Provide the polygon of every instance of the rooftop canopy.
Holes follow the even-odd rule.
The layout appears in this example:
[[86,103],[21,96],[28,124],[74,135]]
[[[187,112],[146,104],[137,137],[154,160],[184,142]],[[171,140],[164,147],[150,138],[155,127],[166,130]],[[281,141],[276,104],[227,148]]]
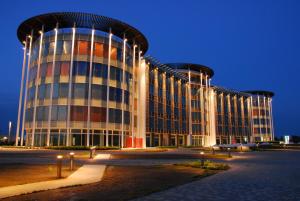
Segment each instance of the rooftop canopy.
[[115,19],[103,16],[93,14],[77,12],[58,12],[54,13],[49,13],[40,15],[30,18],[25,21],[18,27],[17,33],[18,39],[22,42],[26,40],[26,36],[31,34],[31,31],[33,31],[33,37],[36,38],[39,36],[39,32],[43,27],[45,32],[51,31],[58,25],[59,28],[70,28],[74,27],[83,28],[94,28],[94,29],[109,33],[111,29],[111,33],[121,38],[125,36],[130,43],[134,42],[139,45],[143,54],[147,51],[148,47],[148,42],[145,36],[139,31],[135,28],[125,23]]
[[205,73],[211,77],[214,75],[214,71],[210,68],[206,66],[198,64],[188,63],[166,63],[168,64],[164,64],[174,69],[191,70],[198,71],[202,71],[200,72]]
[[256,90],[251,90],[249,91],[243,91],[243,92],[255,95],[262,95],[268,97],[273,97],[275,94],[274,93],[270,91]]

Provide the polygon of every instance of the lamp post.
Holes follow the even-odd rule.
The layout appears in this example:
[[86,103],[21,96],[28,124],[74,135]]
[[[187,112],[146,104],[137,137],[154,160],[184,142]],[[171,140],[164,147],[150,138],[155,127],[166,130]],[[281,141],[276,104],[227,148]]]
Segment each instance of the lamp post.
[[61,155],[57,155],[57,178],[61,178],[62,176],[62,164],[63,156]]
[[70,152],[69,156],[70,154],[70,171],[73,171],[74,167],[74,154],[75,156],[74,152]]
[[8,142],[10,142],[11,138],[11,131],[12,123],[13,122],[9,121],[9,130],[8,134],[9,134],[8,138]]
[[205,166],[204,165],[204,152],[202,151],[200,152],[201,158],[201,167]]

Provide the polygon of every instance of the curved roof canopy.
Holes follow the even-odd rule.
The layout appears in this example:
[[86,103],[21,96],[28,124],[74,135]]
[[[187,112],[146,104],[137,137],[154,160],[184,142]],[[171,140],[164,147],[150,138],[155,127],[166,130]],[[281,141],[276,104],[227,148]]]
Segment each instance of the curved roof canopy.
[[214,71],[210,68],[206,66],[198,64],[188,63],[166,63],[168,64],[164,64],[174,69],[192,70],[197,71],[201,71],[206,73],[211,77],[213,77],[214,73]]
[[103,16],[93,14],[77,12],[58,12],[54,13],[43,14],[33,17],[26,20],[18,27],[17,34],[18,37],[21,42],[25,41],[27,35],[31,35],[31,30],[33,30],[33,37],[36,38],[39,36],[39,32],[44,26],[44,33],[53,30],[58,25],[59,28],[71,28],[75,26],[81,28],[94,28],[94,29],[109,33],[110,30],[115,35],[121,38],[125,35],[128,41],[132,43],[133,41],[141,47],[143,54],[147,51],[148,47],[148,42],[145,36],[139,31],[135,28],[125,23],[115,19]]
[[270,91],[258,90],[251,90],[249,91],[243,91],[243,92],[255,95],[262,95],[268,97],[273,97],[275,94],[274,93]]

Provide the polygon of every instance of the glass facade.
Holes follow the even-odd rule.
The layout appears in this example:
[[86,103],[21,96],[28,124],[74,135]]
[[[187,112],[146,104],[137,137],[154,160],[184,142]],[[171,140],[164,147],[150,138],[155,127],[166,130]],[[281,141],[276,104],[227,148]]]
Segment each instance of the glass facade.
[[[272,113],[272,92],[253,91],[241,92],[210,85],[214,73],[212,69],[203,65],[186,63],[161,64],[151,57],[143,57],[148,47],[148,43],[145,37],[141,33],[131,26],[109,18],[103,21],[103,16],[92,15],[96,20],[92,22],[89,14],[68,13],[54,13],[50,15],[45,15],[45,19],[34,17],[20,25],[18,36],[24,44],[24,59],[23,70],[26,69],[26,78],[22,77],[22,81],[25,85],[25,91],[21,88],[19,105],[24,104],[22,113],[19,106],[18,123],[22,124],[21,135],[17,127],[17,137],[21,136],[21,146],[24,140],[27,146],[104,146],[135,147],[140,148],[158,146],[211,146],[217,144],[230,144],[272,140],[274,136]],[[36,30],[36,25],[41,23],[48,24],[42,29]],[[52,23],[58,19],[64,19],[61,24]],[[28,27],[32,27],[32,32],[28,32]],[[75,21],[79,26],[73,27]]]

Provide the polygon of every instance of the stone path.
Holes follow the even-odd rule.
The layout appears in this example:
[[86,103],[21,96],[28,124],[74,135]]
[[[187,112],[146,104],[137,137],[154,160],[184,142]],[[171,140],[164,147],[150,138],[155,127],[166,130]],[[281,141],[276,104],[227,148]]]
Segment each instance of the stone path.
[[41,182],[32,183],[20,185],[5,187],[0,188],[0,199],[3,198],[14,196],[18,195],[31,193],[34,192],[47,190],[54,189],[71,186],[88,184],[97,182],[101,181],[102,178],[104,174],[105,169],[106,165],[84,165],[72,174],[67,178]]
[[152,194],[148,196],[137,199],[134,201],[154,201],[158,200],[169,201],[191,200],[216,201],[254,201],[300,201],[300,151],[284,151],[282,152],[274,152],[246,153],[244,158],[243,156],[241,160],[234,160],[230,162],[232,168],[228,171],[194,182],[180,186],[164,191]]

